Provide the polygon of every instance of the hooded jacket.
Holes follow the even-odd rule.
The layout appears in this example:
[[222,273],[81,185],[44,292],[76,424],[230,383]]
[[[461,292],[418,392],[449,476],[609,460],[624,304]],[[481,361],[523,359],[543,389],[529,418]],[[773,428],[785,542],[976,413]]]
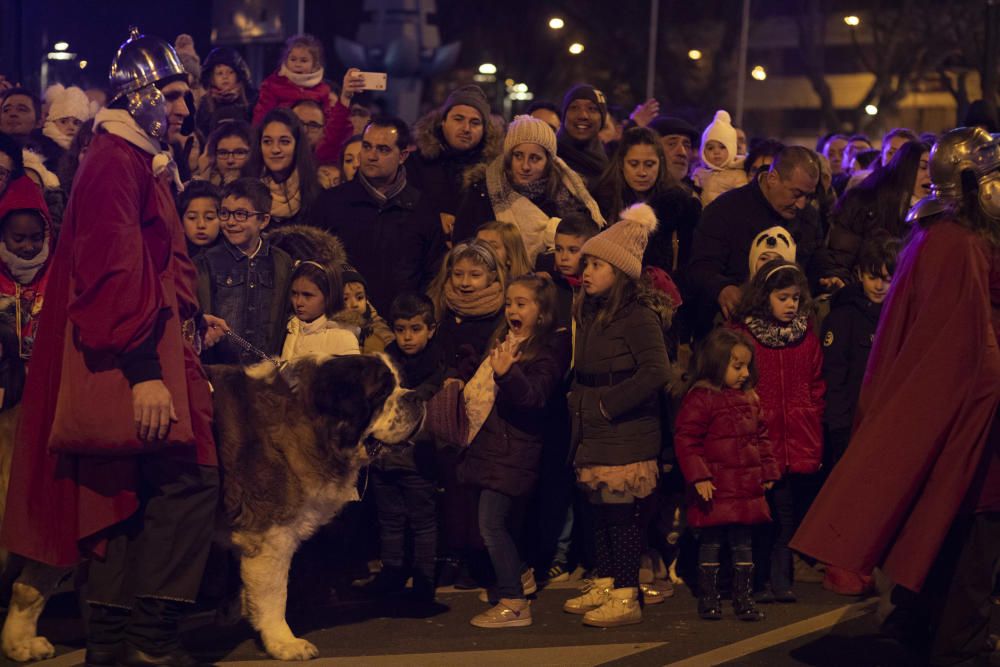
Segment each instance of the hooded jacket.
[[13,211],[28,210],[38,212],[43,221],[45,239],[41,252],[30,260],[26,261],[10,253],[0,241],[0,297],[12,297],[15,301],[15,325],[18,336],[21,357],[27,361],[30,357],[37,329],[39,315],[43,306],[45,289],[48,281],[48,271],[54,251],[51,219],[41,191],[28,177],[24,176],[12,182],[0,198],[0,225]]

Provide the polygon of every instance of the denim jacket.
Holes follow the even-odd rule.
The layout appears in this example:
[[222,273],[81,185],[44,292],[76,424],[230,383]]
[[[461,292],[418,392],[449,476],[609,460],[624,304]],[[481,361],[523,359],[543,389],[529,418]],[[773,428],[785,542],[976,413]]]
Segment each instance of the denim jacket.
[[[233,331],[267,354],[277,356],[282,348],[289,311],[289,295],[292,260],[284,251],[271,246],[264,238],[260,249],[253,257],[249,257],[225,240],[198,257],[198,295],[203,312],[223,318]],[[227,338],[201,355],[206,363],[254,363],[261,360],[257,356],[241,348]]]

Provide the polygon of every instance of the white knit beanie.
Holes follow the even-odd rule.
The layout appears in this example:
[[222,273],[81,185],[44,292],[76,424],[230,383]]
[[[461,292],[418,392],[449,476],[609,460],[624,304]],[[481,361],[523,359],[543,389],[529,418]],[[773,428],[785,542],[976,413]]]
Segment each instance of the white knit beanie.
[[556,155],[557,149],[557,142],[555,134],[550,126],[542,120],[526,115],[519,115],[509,124],[504,141],[503,151],[505,155],[510,154],[516,146],[525,143],[533,143],[542,147],[550,158]]
[[782,226],[774,226],[759,233],[752,242],[749,254],[749,275],[752,280],[754,276],[757,262],[760,256],[766,252],[775,253],[788,262],[796,263],[796,244],[790,232]]
[[622,213],[621,220],[613,224],[600,233],[586,241],[581,250],[584,255],[589,255],[605,261],[617,268],[636,281],[640,278],[642,271],[642,261],[650,235],[657,229],[657,219],[653,209],[646,204],[639,203],[632,206]]
[[[727,167],[737,161],[737,133],[731,122],[730,114],[724,110],[717,110],[713,120],[703,132],[701,144],[701,160],[706,168],[716,170]],[[728,152],[728,162],[721,167],[711,164],[705,156],[705,148],[709,140],[718,141],[724,145]]]
[[75,118],[83,122],[92,118],[96,113],[96,103],[91,102],[82,89],[75,87],[66,88],[59,84],[54,84],[45,91],[45,99],[49,105],[47,118],[53,121],[69,117]]

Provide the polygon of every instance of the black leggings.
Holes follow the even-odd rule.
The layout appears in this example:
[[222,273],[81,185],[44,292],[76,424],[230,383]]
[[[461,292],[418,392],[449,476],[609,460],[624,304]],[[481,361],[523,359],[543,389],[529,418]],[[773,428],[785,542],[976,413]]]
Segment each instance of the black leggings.
[[721,549],[724,542],[728,541],[732,563],[735,565],[752,563],[752,530],[751,526],[739,524],[706,527],[699,530],[699,565],[707,564],[716,565],[720,563]]

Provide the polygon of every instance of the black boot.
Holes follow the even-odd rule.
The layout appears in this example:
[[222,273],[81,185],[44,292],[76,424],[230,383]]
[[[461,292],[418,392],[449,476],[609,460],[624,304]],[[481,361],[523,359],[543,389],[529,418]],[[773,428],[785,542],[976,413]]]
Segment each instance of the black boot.
[[183,614],[192,605],[184,602],[151,598],[137,598],[127,629],[125,646],[120,663],[127,667],[158,666],[163,665],[171,667],[195,667],[200,663],[183,649],[179,642],[179,623]]
[[722,618],[722,612],[720,596],[718,588],[718,577],[720,566],[716,564],[700,564],[698,570],[698,585],[699,589],[698,612],[701,618],[707,620],[718,620]]
[[733,589],[733,606],[736,616],[742,621],[758,621],[763,620],[764,614],[756,608],[752,592],[753,586],[753,566],[751,562],[746,564],[738,564],[734,566]]
[[775,546],[772,552],[770,587],[775,601],[782,603],[793,603],[798,601],[792,590],[792,551],[786,546]]
[[113,666],[117,664],[124,640],[126,627],[130,613],[128,609],[94,604],[90,604],[87,622],[87,646],[85,656],[85,664],[89,667],[96,667]]

